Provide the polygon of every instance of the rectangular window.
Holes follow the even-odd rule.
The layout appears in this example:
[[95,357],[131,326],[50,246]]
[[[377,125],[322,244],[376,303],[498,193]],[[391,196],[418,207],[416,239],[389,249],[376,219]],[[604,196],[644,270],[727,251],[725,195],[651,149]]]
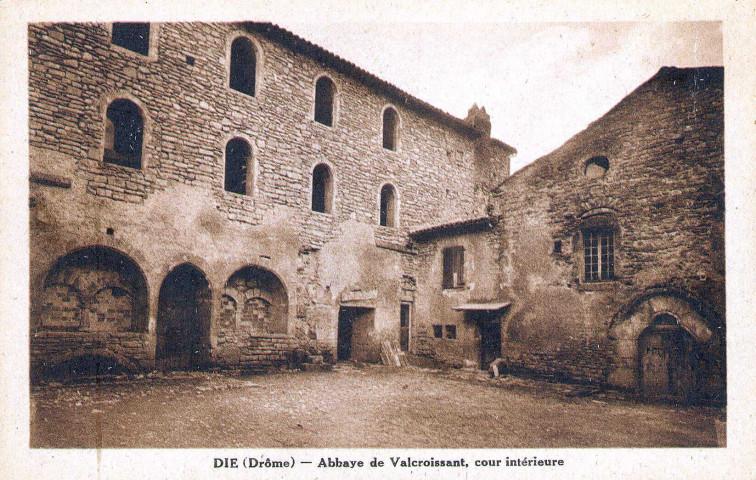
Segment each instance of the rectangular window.
[[149,47],[150,23],[113,23],[112,28],[112,43],[145,56],[149,56]]
[[464,248],[460,246],[455,247],[445,248],[443,251],[443,288],[457,288],[464,285]]
[[586,282],[605,281],[614,279],[614,235],[611,230],[601,229],[583,231],[584,247],[584,277]]
[[457,338],[456,325],[447,325],[445,326],[446,332],[446,338],[449,339],[455,339]]
[[437,338],[443,338],[443,326],[441,325],[433,325],[433,329],[434,337]]

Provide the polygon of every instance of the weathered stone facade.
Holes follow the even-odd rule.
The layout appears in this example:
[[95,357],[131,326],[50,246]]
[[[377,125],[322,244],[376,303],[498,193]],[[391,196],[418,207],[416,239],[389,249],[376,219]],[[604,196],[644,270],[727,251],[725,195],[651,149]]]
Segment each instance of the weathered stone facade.
[[[499,366],[503,369],[603,385],[608,384],[676,398],[691,397],[724,401],[725,375],[724,176],[723,145],[723,74],[721,68],[681,69],[665,68],[566,144],[504,181],[493,194],[497,224],[484,233],[462,233],[459,228],[430,235],[426,229],[415,233],[426,259],[419,258],[422,299],[416,310],[435,312],[428,322],[457,324],[457,340],[437,339],[427,353],[444,356],[452,349],[455,361],[480,362],[481,328],[494,323],[501,337]],[[439,247],[461,245],[475,259],[466,257],[466,286],[460,289],[441,289]],[[604,232],[607,244],[600,248],[613,257],[611,267],[598,282],[586,277],[585,237],[593,232]],[[478,301],[508,303],[499,310],[479,313],[450,310],[453,305]],[[645,337],[675,337],[676,345],[649,344]],[[496,263],[494,271],[480,270],[480,261]],[[658,374],[665,378],[658,379],[664,386],[649,385],[649,379]],[[490,246],[486,254],[477,251],[484,243]]]
[[[498,182],[508,174],[512,148],[483,134],[473,124],[444,113],[289,32],[269,24],[150,24],[147,56],[114,44],[111,24],[32,24],[29,28],[29,60],[31,212],[31,297],[32,371],[38,372],[88,351],[120,359],[135,369],[199,367],[205,365],[227,365],[253,369],[284,364],[295,348],[335,356],[340,307],[360,295],[373,312],[363,338],[375,352],[381,339],[397,336],[400,301],[411,301],[414,254],[408,247],[407,228],[426,221],[438,222],[481,213],[492,179],[477,180],[481,161],[496,167]],[[139,163],[113,153],[113,132],[120,120],[111,114],[114,102],[134,106],[141,116]],[[255,83],[247,94],[229,87],[231,44],[240,37],[253,46]],[[242,139],[252,151],[246,167],[246,195],[224,189],[225,148],[231,139]],[[102,312],[79,285],[88,276],[103,277],[98,264],[128,264],[138,290],[103,278],[100,295],[111,295]],[[315,86],[325,74],[335,86],[331,127],[314,120]],[[330,212],[312,211],[313,169],[324,164],[332,176]],[[100,256],[80,275],[69,269],[58,275],[53,267],[94,247]],[[380,226],[380,191],[388,183],[395,193],[396,226]],[[398,114],[394,150],[382,146],[382,115],[389,106]],[[130,302],[136,298],[144,304],[139,328],[127,328]],[[96,313],[122,328],[96,329]]]
[[[723,401],[725,385],[724,206],[722,69],[664,69],[563,146],[509,178],[509,159],[515,149],[490,137],[490,120],[484,109],[473,106],[464,120],[448,115],[305,40],[269,23],[151,23],[143,54],[114,44],[112,24],[33,24],[29,26],[31,217],[31,367],[35,374],[88,354],[111,359],[128,369],[228,367],[261,370],[293,364],[307,356],[380,362],[381,341],[401,342],[411,354],[485,369],[492,361],[505,370],[638,390],[653,395]],[[139,112],[139,124],[125,144],[140,155],[119,153],[114,132],[129,125],[129,111]]]

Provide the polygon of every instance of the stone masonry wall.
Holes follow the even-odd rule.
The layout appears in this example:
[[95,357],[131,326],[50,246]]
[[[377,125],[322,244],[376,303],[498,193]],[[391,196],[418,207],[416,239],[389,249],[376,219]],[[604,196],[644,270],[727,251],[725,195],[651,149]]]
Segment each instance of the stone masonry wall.
[[[560,373],[573,378],[603,383],[616,364],[613,339],[608,335],[610,324],[621,321],[625,313],[644,296],[666,291],[685,299],[707,319],[710,328],[724,338],[724,225],[723,98],[721,69],[664,69],[606,114],[554,152],[536,161],[504,182],[496,195],[497,211],[504,217],[499,227],[502,240],[501,265],[506,293],[512,300],[512,309],[503,328],[503,356],[511,369],[549,374]],[[604,213],[615,221],[615,281],[587,283],[582,280],[581,224],[593,213]],[[604,178],[590,178],[584,174],[585,161],[599,155],[607,157],[610,166]],[[724,358],[717,358],[717,375],[724,376]],[[561,253],[554,245],[561,241]]]
[[[201,186],[211,192],[230,220],[256,224],[273,205],[297,207],[305,239],[316,244],[336,234],[339,220],[350,219],[378,224],[378,196],[381,185],[388,180],[396,187],[401,202],[400,225],[417,225],[428,220],[461,217],[473,212],[473,141],[396,104],[401,119],[399,151],[384,150],[381,145],[381,108],[391,100],[371,92],[369,88],[259,35],[249,34],[261,47],[261,85],[255,98],[227,88],[227,43],[243,30],[232,24],[181,23],[156,25],[157,58],[152,60],[111,45],[106,24],[30,24],[30,145],[66,153],[78,159],[77,174],[87,181],[88,193],[120,201],[141,202],[149,193],[175,182]],[[147,116],[142,170],[102,163],[103,116],[109,100],[123,96],[135,100]],[[257,173],[255,192],[248,197],[223,191],[224,143],[234,136],[242,136],[252,144]],[[335,218],[309,211],[310,171],[321,160],[331,164],[335,178]],[[315,77],[322,73],[328,73],[337,84],[337,114],[334,128],[325,126],[311,120]],[[186,64],[186,55],[195,56],[195,65]]]
[[[258,33],[247,32],[240,24],[200,23],[151,24],[151,55],[143,56],[111,44],[108,24],[29,24],[29,117],[32,178],[58,178],[54,181],[31,183],[32,323],[42,309],[39,294],[51,264],[73,249],[98,244],[125,253],[139,264],[148,285],[149,318],[143,346],[146,356],[154,356],[158,297],[165,276],[184,261],[193,264],[206,275],[212,292],[211,347],[230,342],[223,334],[224,302],[220,290],[233,272],[250,264],[271,271],[285,284],[289,303],[285,342],[272,333],[272,349],[245,335],[240,347],[239,362],[279,361],[282,351],[296,344],[334,347],[339,292],[331,287],[339,272],[363,272],[367,281],[352,279],[349,288],[376,281],[362,251],[341,254],[337,265],[317,260],[329,243],[358,241],[381,249],[380,270],[393,276],[381,282],[377,328],[389,328],[404,276],[413,276],[406,249],[408,226],[473,215],[485,207],[475,190],[475,141],[468,135],[372,90],[366,85]],[[135,102],[143,113],[144,133],[140,170],[103,162],[106,109],[113,100],[123,98]],[[255,44],[259,63],[255,97],[228,88],[228,58],[230,43],[238,35],[247,35]],[[224,145],[236,136],[251,144],[253,179],[249,196],[224,191]],[[329,164],[334,178],[333,212],[328,215],[310,209],[311,171],[320,161]],[[321,73],[331,76],[337,89],[334,127],[313,122],[314,85]],[[378,227],[380,187],[388,182],[395,186],[399,208],[398,228]],[[381,148],[381,111],[391,103],[400,115],[399,146],[396,152]],[[50,332],[48,340],[32,348],[33,355],[44,356],[59,332]],[[344,248],[332,246],[330,256]],[[312,258],[299,265],[302,255]]]

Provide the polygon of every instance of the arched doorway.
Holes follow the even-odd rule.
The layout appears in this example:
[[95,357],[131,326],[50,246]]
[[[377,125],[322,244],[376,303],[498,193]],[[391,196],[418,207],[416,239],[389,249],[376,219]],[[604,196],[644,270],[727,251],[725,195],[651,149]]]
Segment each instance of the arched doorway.
[[662,314],[655,317],[650,326],[643,331],[639,338],[638,343],[641,391],[644,395],[652,397],[666,397],[678,400],[689,400],[694,397],[698,389],[698,374],[697,367],[700,355],[695,341],[691,335],[679,325],[677,319],[669,314]]
[[613,366],[607,378],[609,384],[617,387],[633,389],[647,397],[664,398],[678,402],[722,401],[725,397],[726,384],[723,332],[711,311],[700,310],[700,303],[695,304],[679,295],[668,293],[659,293],[637,299],[623,315],[615,319],[609,329],[610,338],[614,341],[614,353]]
[[156,367],[162,370],[181,370],[198,369],[208,365],[210,358],[210,339],[211,292],[205,276],[199,269],[189,264],[184,264],[177,267],[167,275],[160,289],[158,309],[157,328]]

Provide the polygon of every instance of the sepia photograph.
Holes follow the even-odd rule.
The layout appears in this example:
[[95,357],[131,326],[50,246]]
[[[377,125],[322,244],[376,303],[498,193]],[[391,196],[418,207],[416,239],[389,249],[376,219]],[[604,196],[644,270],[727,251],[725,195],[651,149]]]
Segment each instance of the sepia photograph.
[[97,453],[97,479],[106,453],[193,449],[205,468],[176,478],[204,478],[239,468],[298,477],[387,473],[505,478],[506,472],[559,475],[571,449],[613,449],[642,456],[647,449],[728,451],[728,395],[733,377],[728,345],[739,331],[729,330],[725,220],[734,204],[725,185],[727,26],[721,19],[534,20],[444,21],[415,17],[312,20],[299,16],[256,14],[253,8],[244,15],[205,20],[128,15],[100,20],[31,18],[22,25],[28,76],[24,78],[28,190],[22,190],[29,209],[18,221],[26,223],[28,287],[22,367],[29,452]]

